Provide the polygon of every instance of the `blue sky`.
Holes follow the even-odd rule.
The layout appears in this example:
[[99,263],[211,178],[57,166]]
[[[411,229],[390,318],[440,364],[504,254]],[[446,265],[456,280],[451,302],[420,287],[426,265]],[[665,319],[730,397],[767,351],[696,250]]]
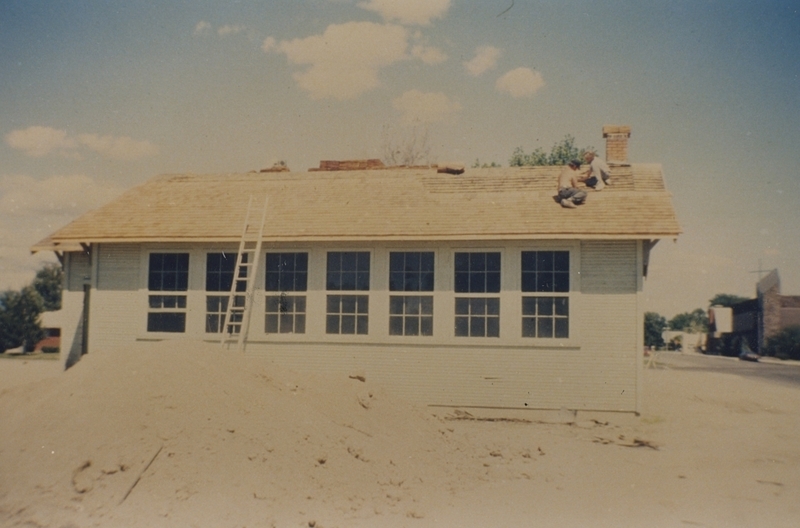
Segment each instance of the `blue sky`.
[[0,288],[18,287],[30,280],[45,255],[29,256],[28,247],[82,213],[157,174],[173,172],[211,173],[249,171],[284,159],[293,170],[305,171],[323,159],[380,157],[384,129],[402,135],[412,121],[428,126],[432,161],[496,161],[505,165],[515,147],[548,149],[568,133],[581,145],[605,150],[600,128],[605,124],[631,125],[630,161],[662,163],[684,233],[676,242],[664,240],[656,246],[645,288],[645,307],[668,316],[703,306],[717,292],[753,296],[758,267],[780,269],[783,293],[800,294],[800,181],[793,158],[800,135],[800,1],[612,1],[304,0],[259,2],[184,1],[158,7],[137,1],[2,1],[0,9]]

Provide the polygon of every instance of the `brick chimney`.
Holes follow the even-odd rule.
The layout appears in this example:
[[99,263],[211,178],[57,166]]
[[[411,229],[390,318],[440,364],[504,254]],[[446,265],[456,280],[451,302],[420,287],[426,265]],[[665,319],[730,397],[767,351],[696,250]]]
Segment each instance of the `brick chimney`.
[[607,125],[602,128],[603,136],[606,140],[606,156],[605,158],[608,163],[623,164],[628,164],[628,142],[631,130],[630,126],[624,125]]

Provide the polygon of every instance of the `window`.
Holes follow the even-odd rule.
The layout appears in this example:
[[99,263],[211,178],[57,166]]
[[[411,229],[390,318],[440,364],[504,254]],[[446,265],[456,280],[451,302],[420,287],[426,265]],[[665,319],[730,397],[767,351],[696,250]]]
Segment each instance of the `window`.
[[[188,290],[189,253],[151,253],[149,257],[148,288],[149,292],[184,292]],[[148,294],[148,301],[147,332],[173,332],[180,333],[185,332],[187,296],[183,294],[166,293]]]
[[[370,256],[369,252],[329,252],[327,256],[327,278],[326,283],[328,291],[369,291]],[[331,294],[327,296],[326,313],[326,333],[331,334],[368,334],[369,295],[351,295]]]
[[[224,292],[224,295],[206,295],[206,319],[205,332],[210,333],[221,333],[225,325],[225,316],[227,312],[230,291],[233,284],[237,253],[208,253],[206,261],[206,292]],[[229,334],[238,331],[242,321],[242,315],[244,307],[244,295],[237,295],[234,299],[234,310],[231,316],[231,328],[228,328]],[[246,281],[241,280],[236,283],[236,292],[244,292],[246,288]],[[248,254],[244,253],[242,257],[243,263],[247,262]],[[246,278],[247,270],[246,266],[242,270],[242,276]]]
[[368,332],[368,320],[369,298],[367,295],[327,295],[327,303],[326,332],[329,334],[362,334],[366,335]]
[[[461,337],[499,337],[500,317],[500,298],[485,294],[500,293],[501,275],[501,252],[456,252],[454,258],[454,276],[455,280],[454,289],[456,294],[455,305],[455,335]],[[458,294],[479,294],[478,295],[462,296]]]
[[287,295],[287,292],[307,292],[308,258],[308,253],[267,253],[266,260],[266,272],[265,289],[269,292],[281,292],[277,295],[271,294],[266,295],[265,310],[265,333],[292,333],[301,334],[305,333],[306,313],[306,295]]
[[[434,288],[434,252],[390,252],[389,289],[393,292],[432,292]],[[433,335],[433,295],[390,295],[390,307],[389,330],[390,335],[415,335],[429,336]]]
[[569,312],[570,266],[568,251],[523,251],[521,258],[521,288],[523,293],[533,293],[537,295],[522,295],[522,336],[538,338],[569,338]]

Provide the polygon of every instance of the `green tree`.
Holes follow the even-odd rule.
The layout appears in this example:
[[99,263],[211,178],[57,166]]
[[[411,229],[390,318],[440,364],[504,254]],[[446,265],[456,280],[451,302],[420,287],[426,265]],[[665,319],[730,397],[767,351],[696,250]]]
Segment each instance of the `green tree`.
[[768,339],[764,349],[765,355],[775,357],[781,359],[787,359],[800,360],[800,326],[790,326],[785,328],[775,335]]
[[549,154],[545,153],[543,149],[539,148],[533,150],[530,154],[526,154],[522,147],[517,147],[513,152],[509,161],[509,166],[542,166],[565,165],[570,161],[576,159],[582,160],[584,155],[588,151],[593,151],[593,147],[581,148],[575,147],[575,138],[568,134],[561,141],[554,144]]
[[667,323],[666,318],[655,312],[646,312],[644,315],[644,345],[652,347],[663,347],[665,343],[662,336],[662,332],[667,329]]
[[669,329],[675,331],[681,331],[691,333],[704,333],[708,331],[708,318],[705,310],[698,308],[691,312],[687,312],[674,316],[668,323]]
[[709,306],[716,306],[731,307],[736,304],[749,300],[748,298],[732,294],[716,294],[713,298],[709,300]]
[[39,316],[45,307],[41,297],[32,286],[27,286],[20,291],[10,290],[0,293],[0,350],[3,351],[24,345],[26,351],[32,350],[36,343],[42,339],[45,334],[39,323]]
[[44,311],[55,311],[61,309],[61,304],[63,277],[63,271],[60,265],[55,263],[47,263],[37,273],[32,285],[41,297],[43,301]]

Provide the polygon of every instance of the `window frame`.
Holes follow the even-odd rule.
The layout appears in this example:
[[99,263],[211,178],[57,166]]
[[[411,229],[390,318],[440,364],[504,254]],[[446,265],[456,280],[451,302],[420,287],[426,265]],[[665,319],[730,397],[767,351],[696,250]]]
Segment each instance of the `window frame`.
[[[507,249],[495,247],[470,247],[468,248],[453,248],[451,265],[452,279],[451,284],[453,296],[452,324],[452,336],[460,342],[460,338],[471,340],[487,340],[498,344],[503,337],[503,319],[502,314],[503,298],[507,293],[507,287],[504,283],[507,272]],[[472,269],[475,264],[479,265],[475,256],[482,254],[486,256],[496,254],[499,258],[496,268],[487,260],[483,269]],[[483,328],[482,335],[472,335],[472,331],[482,323]],[[473,313],[472,309],[478,304],[483,304],[483,313]],[[467,257],[467,270],[463,269],[463,262],[458,261]],[[497,308],[488,313],[490,300]],[[459,328],[466,324],[466,334],[460,333]],[[477,287],[480,283],[484,284],[482,289]],[[466,313],[462,313],[466,304]]]
[[[322,334],[327,339],[350,339],[357,336],[375,336],[370,331],[370,306],[373,302],[372,298],[375,268],[375,260],[374,249],[355,249],[338,248],[334,249],[323,249],[322,253],[324,266],[324,313]],[[331,255],[338,254],[339,259],[348,254],[355,254],[355,271],[348,271],[343,269],[341,260],[336,269],[332,270]],[[354,331],[343,333],[343,320],[352,316],[354,323]],[[345,273],[354,275],[353,288],[344,288]],[[339,274],[339,288],[331,289],[331,272]],[[354,312],[343,311],[346,303],[355,302]],[[358,267],[364,262],[359,260],[364,254],[367,258],[367,270]],[[338,318],[337,332],[331,332],[333,318]],[[335,302],[338,307],[337,311],[331,311],[331,305]],[[366,300],[366,312],[358,312],[363,305]],[[360,332],[361,328],[366,331]]]
[[[263,330],[265,334],[274,335],[305,335],[308,327],[308,284],[310,272],[309,267],[312,260],[308,250],[290,250],[274,249],[265,252],[263,273],[264,281],[264,293]],[[286,255],[292,255],[293,269],[289,270],[281,270],[283,259]],[[303,255],[305,262],[305,270],[298,272],[297,267],[297,255]],[[270,256],[279,258],[278,270],[270,270]],[[284,275],[291,275],[291,288],[281,288]],[[277,272],[277,283],[278,289],[273,289],[270,278]],[[291,321],[291,331],[284,331],[289,321]],[[277,300],[278,311],[270,310]],[[298,284],[298,274],[302,274],[302,281]],[[284,309],[288,302],[291,306],[291,310]],[[302,311],[298,311],[298,306],[302,306]],[[274,330],[270,327],[275,322]]]
[[[438,260],[436,251],[430,248],[422,249],[410,249],[388,248],[386,252],[387,263],[388,323],[387,333],[391,339],[406,338],[432,339],[435,334],[435,307],[437,266]],[[407,262],[409,257],[415,255],[419,257],[418,265],[412,264],[410,270]],[[394,268],[400,256],[402,256],[402,271]]]
[[[146,311],[145,324],[146,335],[163,334],[171,335],[178,334],[186,335],[189,327],[188,312],[190,285],[192,269],[192,252],[187,249],[153,249],[145,252],[145,268],[144,278]],[[175,269],[174,286],[164,290],[168,270],[163,269],[163,262],[160,271],[160,280],[154,281],[153,259],[155,255],[181,257],[185,256],[185,271],[181,270],[181,262],[176,262]],[[165,322],[172,315],[175,319],[173,323],[178,322],[179,329],[169,329],[169,323],[163,322],[155,329],[151,329],[157,324],[158,316],[165,316]],[[160,285],[159,289],[154,289],[156,281]],[[172,286],[171,282],[166,286]]]
[[[519,327],[517,336],[521,343],[533,346],[578,346],[578,322],[580,291],[580,253],[578,244],[543,244],[528,244],[519,248],[515,256],[517,266],[515,279],[518,283],[518,291],[517,308],[519,312],[517,323]],[[538,253],[542,252],[565,253],[568,260],[566,267],[556,271],[554,254],[553,277],[552,289],[540,291],[528,291],[532,282],[537,288],[546,282],[539,277],[532,281],[525,278],[526,270],[524,263],[525,253]],[[538,300],[537,301],[537,314],[527,314],[525,308],[526,300],[532,299],[549,299],[556,303],[558,299],[565,299],[566,315],[558,315],[554,304],[552,315],[544,314],[544,319],[538,313]],[[541,320],[552,320],[553,331],[552,336],[539,336]],[[566,321],[567,336],[556,335],[556,328],[559,320]],[[526,319],[534,321],[536,335],[526,335]],[[558,287],[559,280],[554,274],[561,274],[568,282],[568,288],[564,290]],[[545,273],[551,273],[548,269]]]

